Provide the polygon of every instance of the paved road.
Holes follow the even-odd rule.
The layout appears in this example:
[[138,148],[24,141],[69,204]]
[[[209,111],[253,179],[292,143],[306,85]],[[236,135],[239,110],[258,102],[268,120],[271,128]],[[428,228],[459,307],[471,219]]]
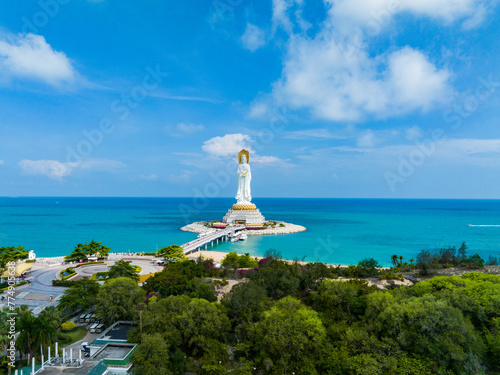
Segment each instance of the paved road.
[[[58,262],[49,266],[50,263],[36,263],[32,270],[28,275],[31,280],[30,284],[21,286],[15,289],[14,302],[15,306],[27,305],[32,309],[34,314],[37,315],[44,309],[49,306],[56,306],[59,299],[67,288],[63,287],[56,287],[52,286],[52,280],[56,279],[56,275],[63,269],[68,267],[68,265],[63,265]],[[151,260],[134,260],[131,262],[143,268],[141,274],[147,274],[161,271],[163,267],[154,266]],[[97,265],[75,269],[83,276],[90,277],[92,273],[106,271],[108,266],[104,265]],[[117,260],[123,258],[128,258],[128,256],[119,256],[113,255],[108,262],[108,265],[112,265]],[[0,301],[0,310],[6,305],[7,299]],[[2,294],[7,297],[6,293]]]
[[[52,286],[52,280],[56,278],[57,273],[66,267],[66,266],[59,265],[51,267],[41,265],[37,265],[28,275],[31,279],[30,284],[21,286],[15,289],[14,302],[14,306],[28,305],[33,311],[36,316],[45,308],[49,306],[56,306],[60,297],[67,288],[61,287],[56,287]],[[1,302],[0,307],[1,308],[6,305],[7,299]],[[4,292],[3,296],[7,297],[8,295]]]

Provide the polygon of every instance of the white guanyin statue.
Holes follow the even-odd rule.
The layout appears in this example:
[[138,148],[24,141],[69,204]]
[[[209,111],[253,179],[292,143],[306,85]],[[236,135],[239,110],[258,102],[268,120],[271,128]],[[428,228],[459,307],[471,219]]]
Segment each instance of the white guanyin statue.
[[247,150],[243,150],[239,153],[238,158],[239,164],[237,172],[238,182],[238,187],[237,194],[235,198],[237,199],[237,204],[247,205],[251,204],[251,190],[250,186],[251,178],[251,170],[249,164],[249,153]]

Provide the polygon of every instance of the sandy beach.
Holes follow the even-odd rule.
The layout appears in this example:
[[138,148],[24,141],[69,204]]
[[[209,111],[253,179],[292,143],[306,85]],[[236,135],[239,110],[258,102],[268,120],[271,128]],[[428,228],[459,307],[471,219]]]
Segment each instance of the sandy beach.
[[[194,252],[188,255],[189,260],[190,259],[196,259],[200,257],[208,259],[212,259],[217,263],[221,263],[224,258],[228,253],[224,252],[214,251],[210,251],[202,250],[200,251]],[[261,257],[257,257],[255,258],[261,259]]]

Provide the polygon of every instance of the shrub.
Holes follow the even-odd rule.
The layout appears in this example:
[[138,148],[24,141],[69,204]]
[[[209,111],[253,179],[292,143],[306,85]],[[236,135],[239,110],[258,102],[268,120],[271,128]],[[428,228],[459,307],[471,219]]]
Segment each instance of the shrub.
[[423,268],[427,269],[432,268],[437,268],[439,263],[438,258],[435,254],[433,255],[430,251],[426,250],[421,250],[417,256],[417,265],[419,268]]
[[[61,271],[60,273],[62,280],[65,280],[77,274],[75,270],[74,272],[74,267],[69,267],[66,269]],[[64,273],[67,273],[65,276]]]
[[234,267],[237,268],[246,268],[257,267],[258,263],[256,259],[251,257],[248,252],[243,255],[239,255],[235,252],[229,252],[226,256],[221,263],[224,268],[229,269]]
[[489,265],[493,266],[498,265],[498,258],[495,256],[490,255],[488,259],[487,265]]
[[468,267],[473,268],[483,268],[484,266],[484,261],[478,254],[474,254],[468,258],[467,263]]
[[458,266],[459,262],[459,258],[456,255],[456,249],[453,245],[453,247],[443,248],[439,249],[438,255],[439,257],[439,263],[447,268],[453,267],[454,266]]
[[[22,285],[24,285],[28,283],[28,281],[24,280],[20,282],[19,283],[19,284],[12,285],[13,288],[18,287]],[[1,293],[9,289],[9,286],[7,283],[8,286],[4,287],[5,288],[0,289],[0,293]]]
[[36,261],[36,259],[30,259],[25,261],[27,263],[35,263]]
[[61,326],[61,330],[64,332],[66,332],[71,331],[75,329],[76,325],[75,323],[71,321],[66,321],[68,322],[64,322]]
[[[54,286],[71,287],[75,285],[78,281],[72,280],[52,280],[52,285]],[[85,278],[87,278],[86,276]]]
[[381,267],[381,266],[378,262],[378,261],[373,258],[366,258],[358,262],[358,268],[361,268],[360,272],[360,276],[363,277],[367,276],[370,277],[378,275],[381,272],[377,269]]
[[385,271],[380,274],[379,279],[384,280],[391,280],[391,279],[395,280],[404,281],[404,277],[400,274],[390,271]]

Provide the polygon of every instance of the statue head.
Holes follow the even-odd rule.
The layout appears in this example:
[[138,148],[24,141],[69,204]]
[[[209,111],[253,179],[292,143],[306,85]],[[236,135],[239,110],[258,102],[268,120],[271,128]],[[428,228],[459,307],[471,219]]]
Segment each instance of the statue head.
[[244,149],[240,151],[238,155],[238,160],[240,164],[245,164],[249,162],[250,158],[249,151]]

